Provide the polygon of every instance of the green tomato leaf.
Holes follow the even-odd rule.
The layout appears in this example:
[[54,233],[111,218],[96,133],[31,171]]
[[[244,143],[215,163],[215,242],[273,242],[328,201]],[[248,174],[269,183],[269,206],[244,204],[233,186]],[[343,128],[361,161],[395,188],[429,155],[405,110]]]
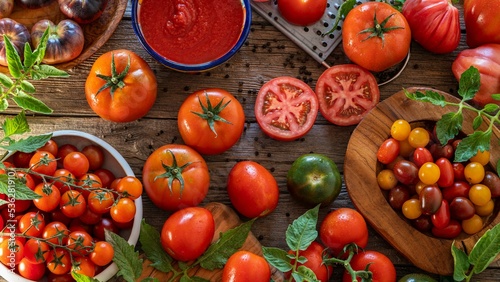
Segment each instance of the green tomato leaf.
[[21,77],[22,76],[23,66],[19,54],[7,35],[3,35],[6,53],[6,57],[9,71],[12,77],[16,78],[17,79]]
[[293,276],[295,281],[302,281],[315,282],[319,282],[314,272],[309,268],[305,266],[301,265],[302,266],[298,266],[297,271],[292,273],[291,275]]
[[476,155],[478,151],[490,151],[490,143],[492,132],[488,131],[483,132],[481,131],[475,131],[475,132],[462,139],[459,143],[455,151],[455,155],[454,160],[456,162],[463,162],[468,160],[472,157]]
[[266,259],[268,263],[277,269],[282,272],[286,272],[292,270],[293,266],[292,266],[290,257],[289,257],[287,252],[281,249],[272,247],[264,247],[263,245],[262,249],[264,258]]
[[55,67],[50,65],[49,65],[44,64],[40,65],[31,72],[32,76],[32,79],[37,80],[39,80],[51,77],[69,77],[68,73],[62,70],[60,70]]
[[34,51],[35,59],[37,64],[40,64],[44,58],[45,56],[47,44],[49,36],[49,28],[47,28],[44,32],[42,36],[38,45]]
[[18,151],[25,152],[27,153],[32,152],[46,144],[47,140],[48,142],[52,136],[51,134],[44,134],[46,135],[42,135],[30,136],[24,139],[22,139],[15,141],[8,145],[0,145],[0,147],[9,151]]
[[481,126],[483,119],[481,116],[482,115],[477,115],[474,119],[472,125],[474,130],[476,130]]
[[3,124],[2,125],[2,129],[4,132],[5,139],[5,137],[9,137],[13,135],[26,133],[30,130],[27,121],[24,111],[21,111],[20,113],[13,118],[6,118]]
[[105,230],[105,235],[106,241],[110,243],[113,247],[115,254],[113,260],[119,268],[119,270],[115,276],[122,276],[123,279],[128,282],[135,282],[142,272],[142,264],[143,260],[139,258],[139,253],[135,251],[134,246],[130,245],[125,239],[118,235],[108,230]]
[[485,270],[491,263],[500,253],[500,224],[496,224],[492,229],[486,231],[475,244],[469,255],[469,261],[473,266],[473,272],[477,274]]
[[0,73],[0,83],[7,88],[13,87],[12,86],[14,83],[11,78],[4,74],[5,73]]
[[288,227],[286,231],[286,241],[288,246],[292,251],[303,250],[307,249],[312,242],[317,238],[318,234],[316,227],[318,218],[319,206],[319,205],[309,210],[292,222]]
[[27,93],[35,93],[35,86],[34,88],[33,84],[26,80],[23,80],[20,86],[23,91]]
[[500,99],[500,94],[491,94],[492,99],[499,101]]
[[0,199],[0,207],[3,205],[10,203],[2,199]]
[[255,219],[252,219],[236,227],[221,233],[220,237],[215,243],[211,244],[201,257],[200,256],[197,260],[203,268],[208,270],[221,269],[223,268],[229,257],[242,247],[247,238]]
[[180,278],[179,282],[210,282],[210,280],[207,280],[203,278],[196,276],[190,277],[187,273],[183,273],[185,274]]
[[1,100],[0,101],[0,111],[4,111],[8,108],[9,104],[7,99],[3,99]]
[[499,105],[490,103],[491,104],[486,104],[483,109],[483,111],[489,113],[493,113],[495,112],[500,108]]
[[337,28],[341,20],[344,20],[348,13],[353,9],[356,4],[356,0],[347,0],[341,4],[338,10],[338,12],[336,16],[336,19],[332,27],[325,35],[328,35],[334,32]]
[[20,93],[13,98],[13,99],[18,106],[25,110],[29,110],[38,113],[46,114],[50,114],[54,111],[52,109],[48,107],[45,103],[38,99],[25,93],[21,92]]
[[18,178],[14,176],[15,172],[11,173],[9,170],[7,174],[0,174],[0,194],[4,194],[8,196],[8,198],[12,198],[16,200],[29,200],[38,199],[42,197],[27,187],[24,182],[22,178]]
[[158,278],[154,277],[147,277],[143,279],[142,278],[141,282],[160,282]]
[[152,226],[146,223],[144,219],[142,219],[139,240],[141,244],[141,247],[148,259],[153,263],[149,265],[163,272],[169,272],[173,270],[171,263],[172,263],[172,258],[163,250],[160,239],[160,233]]
[[446,101],[444,96],[434,91],[425,91],[425,93],[421,92],[422,91],[410,92],[406,90],[405,89],[405,94],[408,99],[431,103],[435,105],[437,105],[443,107],[446,105]]
[[36,61],[36,56],[33,52],[29,43],[26,43],[24,49],[24,67],[27,69],[31,68],[34,64]]
[[87,276],[76,272],[72,272],[71,274],[73,278],[74,278],[76,282],[99,282],[99,280]]
[[466,279],[466,277],[470,264],[468,260],[467,254],[463,251],[462,250],[457,248],[453,243],[451,249],[451,250],[454,261],[454,271],[453,276],[454,280],[459,281]]
[[444,114],[441,119],[436,122],[436,131],[437,137],[441,144],[447,144],[449,140],[455,138],[459,133],[462,128],[463,119],[463,115],[460,113],[449,112],[451,113]]
[[458,93],[463,99],[463,101],[471,100],[479,90],[480,84],[480,74],[478,69],[472,66],[461,74],[459,82],[459,86]]

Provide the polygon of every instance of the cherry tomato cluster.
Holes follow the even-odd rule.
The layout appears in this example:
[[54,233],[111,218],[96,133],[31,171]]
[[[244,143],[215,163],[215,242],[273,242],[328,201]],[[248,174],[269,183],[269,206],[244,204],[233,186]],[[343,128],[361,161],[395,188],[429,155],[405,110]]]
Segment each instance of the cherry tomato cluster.
[[415,228],[423,232],[431,232],[435,237],[452,239],[458,236],[463,232],[467,234],[474,234],[482,230],[487,217],[493,213],[495,205],[495,198],[500,196],[500,178],[493,172],[488,170],[490,155],[488,151],[478,151],[476,155],[466,162],[454,162],[454,155],[456,147],[461,140],[458,138],[451,140],[446,145],[441,145],[436,137],[435,129],[429,124],[410,125],[407,120],[399,119],[394,122],[391,127],[391,136],[380,145],[377,154],[377,160],[384,165],[377,175],[377,181],[381,189],[386,191],[388,201],[392,208],[402,211],[403,216],[410,220]]
[[[58,145],[52,138],[42,147],[31,153],[16,152],[4,164],[5,168],[0,173],[15,176],[30,189],[41,197],[33,200],[17,200],[11,204],[0,206],[1,215],[0,220],[1,235],[0,240],[0,261],[8,267],[13,268],[23,277],[33,280],[39,280],[47,273],[50,279],[69,279],[63,281],[72,281],[71,273],[75,272],[92,277],[104,269],[113,260],[114,250],[111,244],[105,241],[104,231],[109,230],[116,233],[123,229],[131,228],[136,210],[134,200],[141,196],[143,188],[141,182],[133,176],[117,177],[109,170],[103,167],[105,156],[101,147],[91,144],[80,150],[72,144]],[[6,195],[0,194],[0,198],[8,200]]]

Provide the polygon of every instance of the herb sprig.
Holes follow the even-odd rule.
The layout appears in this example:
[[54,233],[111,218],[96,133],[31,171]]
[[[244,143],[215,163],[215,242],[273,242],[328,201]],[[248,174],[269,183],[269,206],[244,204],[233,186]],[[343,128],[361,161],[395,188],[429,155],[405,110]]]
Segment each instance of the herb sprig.
[[[480,75],[478,69],[472,66],[464,72],[460,76],[458,94],[463,99],[458,103],[446,101],[444,96],[434,91],[427,91],[423,92],[419,91],[413,92],[405,91],[406,97],[412,100],[427,102],[443,107],[448,106],[457,106],[457,111],[444,114],[436,124],[436,129],[437,137],[441,144],[445,144],[450,140],[456,137],[462,131],[463,117],[463,111],[468,110],[476,113],[477,115],[474,119],[472,124],[474,132],[464,137],[458,145],[455,151],[454,162],[460,162],[467,161],[479,152],[490,151],[490,144],[494,125],[500,122],[500,115],[499,106],[493,103],[485,105],[481,110],[467,104],[475,95],[479,89],[480,85]],[[484,121],[488,122],[487,128],[483,131],[478,130]],[[492,98],[496,100],[500,100],[500,94],[493,94]],[[500,171],[500,161],[496,168],[498,174]]]

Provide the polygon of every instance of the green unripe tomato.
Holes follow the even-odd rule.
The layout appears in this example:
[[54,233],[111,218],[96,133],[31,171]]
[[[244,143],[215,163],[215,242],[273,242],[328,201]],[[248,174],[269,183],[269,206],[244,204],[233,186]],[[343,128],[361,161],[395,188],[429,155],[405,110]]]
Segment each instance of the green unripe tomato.
[[329,157],[319,154],[311,154],[303,155],[296,159],[288,172],[287,179],[287,186],[288,190],[293,197],[302,203],[309,205],[315,205],[320,204],[326,206],[333,202],[339,195],[341,188],[342,180],[336,164]]
[[435,279],[425,274],[415,273],[411,273],[413,274],[408,274],[397,281],[399,282],[438,282]]

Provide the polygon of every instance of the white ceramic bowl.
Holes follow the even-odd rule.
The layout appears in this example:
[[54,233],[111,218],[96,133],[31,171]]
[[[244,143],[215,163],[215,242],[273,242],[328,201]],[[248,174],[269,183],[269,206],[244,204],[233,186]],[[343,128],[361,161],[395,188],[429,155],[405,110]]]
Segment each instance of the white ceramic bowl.
[[[120,153],[109,144],[103,140],[93,135],[81,131],[69,130],[62,130],[53,132],[53,138],[59,146],[65,144],[71,144],[75,146],[80,150],[86,146],[92,144],[100,146],[103,150],[105,160],[102,167],[107,169],[114,173],[115,177],[134,176],[133,172],[126,160],[122,157]],[[143,216],[142,203],[142,197],[135,200],[136,212],[132,229],[128,230],[124,230],[119,234],[127,240],[129,244],[134,245],[137,243],[140,231],[140,224]],[[0,263],[0,276],[8,281],[17,282],[37,282],[35,281],[26,279],[13,272],[4,265]],[[100,281],[106,281],[112,278],[117,273],[118,269],[116,264],[112,263],[96,276],[94,278]],[[47,281],[45,279],[40,281]]]

